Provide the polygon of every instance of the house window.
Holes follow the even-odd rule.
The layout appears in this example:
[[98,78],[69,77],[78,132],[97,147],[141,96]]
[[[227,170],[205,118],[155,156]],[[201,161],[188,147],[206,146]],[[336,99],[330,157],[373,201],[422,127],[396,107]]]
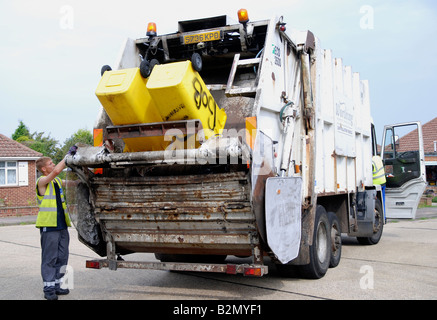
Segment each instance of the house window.
[[17,163],[16,161],[0,161],[0,186],[18,185]]

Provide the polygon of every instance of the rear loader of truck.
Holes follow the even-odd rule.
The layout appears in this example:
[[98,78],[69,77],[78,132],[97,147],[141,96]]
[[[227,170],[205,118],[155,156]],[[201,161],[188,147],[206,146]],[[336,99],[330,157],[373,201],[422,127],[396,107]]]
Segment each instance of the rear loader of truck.
[[[339,263],[341,255],[341,232],[357,237],[361,243],[376,244],[381,236],[384,223],[380,187],[372,184],[372,158],[376,147],[370,114],[368,84],[338,59],[332,59],[331,51],[321,49],[319,41],[310,31],[286,33],[286,25],[282,18],[253,22],[249,21],[246,11],[240,10],[238,23],[233,23],[225,16],[179,22],[178,33],[158,35],[152,23],[146,38],[127,40],[116,65],[102,67],[102,78],[95,92],[102,106],[94,129],[95,146],[78,147],[76,155],[65,158],[72,171],[68,174],[67,203],[81,241],[105,259],[86,261],[89,268],[133,268],[219,272],[261,276],[269,271],[263,260],[270,258],[284,275],[297,267],[304,277],[319,278]],[[134,252],[154,253],[159,261],[145,262],[122,260],[119,256]],[[225,258],[231,255],[251,257],[250,263],[238,264],[226,263]]]

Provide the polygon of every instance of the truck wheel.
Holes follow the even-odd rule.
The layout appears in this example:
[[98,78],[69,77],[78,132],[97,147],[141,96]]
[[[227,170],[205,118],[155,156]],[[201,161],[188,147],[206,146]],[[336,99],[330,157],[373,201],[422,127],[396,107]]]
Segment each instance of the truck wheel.
[[331,228],[327,213],[324,207],[318,204],[316,211],[316,215],[314,227],[313,244],[309,247],[310,263],[306,265],[299,266],[299,271],[302,276],[309,279],[320,279],[325,275],[329,267],[331,254]]
[[336,267],[339,264],[341,257],[342,246],[341,233],[340,223],[336,214],[332,212],[328,213],[330,223],[331,231],[331,255],[329,267],[332,268]]
[[374,231],[373,235],[370,237],[357,237],[358,242],[363,245],[372,245],[377,244],[380,240],[383,232],[383,228],[384,222],[382,206],[380,201],[376,199],[375,204],[375,222],[373,227]]
[[202,59],[201,55],[198,53],[193,53],[192,57],[191,58],[192,65],[195,71],[199,72],[201,71],[203,66]]

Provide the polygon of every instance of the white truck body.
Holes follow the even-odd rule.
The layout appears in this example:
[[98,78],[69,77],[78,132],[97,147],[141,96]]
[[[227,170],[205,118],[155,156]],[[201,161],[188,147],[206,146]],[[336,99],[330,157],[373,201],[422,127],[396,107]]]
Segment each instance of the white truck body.
[[[332,51],[322,49],[319,41],[310,31],[285,33],[282,18],[231,25],[224,16],[179,23],[179,33],[134,40],[127,39],[114,69],[141,67],[142,60],[155,58],[162,64],[189,59],[192,52],[201,52],[203,68],[200,74],[220,108],[224,108],[228,117],[222,136],[208,139],[198,148],[171,148],[167,150],[124,153],[117,146],[123,138],[135,136],[136,129],[113,126],[104,109],[99,114],[95,127],[104,129],[105,144],[99,147],[79,148],[76,156],[67,158],[67,164],[81,182],[79,188],[67,190],[71,212],[82,241],[107,259],[90,261],[89,267],[116,269],[122,267],[204,271],[264,275],[268,268],[262,263],[265,256],[270,257],[285,274],[294,265],[300,266],[303,276],[321,278],[330,266],[338,264],[341,253],[341,232],[357,237],[361,242],[373,244],[379,241],[384,223],[381,188],[372,184],[372,157],[376,149],[369,103],[369,85],[339,59],[332,58]],[[130,252],[154,252],[163,263],[146,263],[117,261],[116,255]],[[205,263],[195,257],[222,257],[228,255],[253,256],[251,265]],[[221,31],[221,40],[184,44],[183,35],[207,33]],[[191,121],[182,124],[182,134],[189,133]],[[90,168],[103,168],[103,175],[92,174]],[[152,125],[137,124],[144,131],[150,132]],[[169,132],[163,123],[161,135]]]

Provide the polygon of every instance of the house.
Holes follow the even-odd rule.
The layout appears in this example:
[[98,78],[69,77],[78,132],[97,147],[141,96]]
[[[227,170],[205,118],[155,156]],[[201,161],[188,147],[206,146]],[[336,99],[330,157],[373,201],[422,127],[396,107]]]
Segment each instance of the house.
[[36,215],[38,212],[35,189],[37,177],[36,160],[43,155],[1,134],[0,135],[0,216],[11,215]]
[[423,125],[423,131],[424,151],[425,155],[426,177],[429,185],[434,187],[434,189],[437,193],[437,132],[437,117]]

